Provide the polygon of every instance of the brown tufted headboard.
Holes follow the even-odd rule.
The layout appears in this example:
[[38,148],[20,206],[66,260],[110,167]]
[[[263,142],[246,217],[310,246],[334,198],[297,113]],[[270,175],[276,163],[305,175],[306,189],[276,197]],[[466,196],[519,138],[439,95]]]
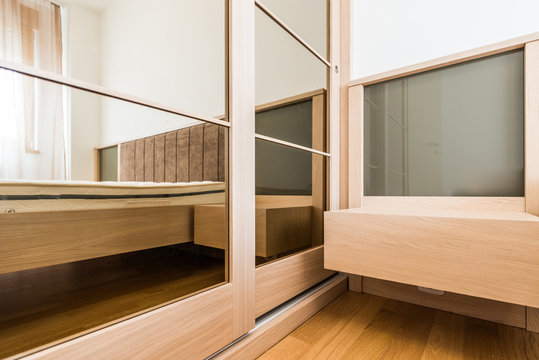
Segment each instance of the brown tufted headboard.
[[119,144],[119,181],[156,182],[182,182],[205,181],[225,181],[225,154],[226,128],[213,124],[202,124]]

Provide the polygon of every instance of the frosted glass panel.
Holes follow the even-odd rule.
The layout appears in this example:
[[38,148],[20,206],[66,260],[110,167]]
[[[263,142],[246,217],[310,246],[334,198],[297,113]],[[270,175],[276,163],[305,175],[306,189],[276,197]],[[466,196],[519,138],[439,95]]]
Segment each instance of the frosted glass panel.
[[523,128],[524,124],[523,75],[523,52],[519,50],[365,87],[365,121],[364,125],[365,195],[418,196],[524,196],[524,179]]

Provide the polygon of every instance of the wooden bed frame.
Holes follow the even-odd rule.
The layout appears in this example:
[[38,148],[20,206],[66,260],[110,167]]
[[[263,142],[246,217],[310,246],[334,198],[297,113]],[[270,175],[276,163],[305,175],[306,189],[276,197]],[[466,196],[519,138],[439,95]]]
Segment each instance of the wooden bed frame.
[[13,212],[0,215],[0,229],[3,239],[0,245],[2,260],[0,267],[0,274],[5,273],[58,264],[193,241],[193,216],[194,206],[202,204],[225,203],[225,183],[181,184],[167,187],[114,185],[78,186],[38,185],[30,183],[0,186],[0,191],[4,191],[9,187],[10,195],[2,195],[15,200],[2,200],[2,206],[8,206]]

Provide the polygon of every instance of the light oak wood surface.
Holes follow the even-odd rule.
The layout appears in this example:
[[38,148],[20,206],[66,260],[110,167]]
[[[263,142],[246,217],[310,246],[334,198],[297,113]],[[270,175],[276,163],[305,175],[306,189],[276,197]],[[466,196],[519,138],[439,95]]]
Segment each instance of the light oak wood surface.
[[422,292],[415,286],[388,281],[366,277],[363,277],[363,292],[366,293],[437,309],[504,324],[522,328],[526,328],[526,311],[525,306],[507,303],[481,298],[468,296],[447,292],[442,295],[436,295]]
[[486,212],[496,211],[525,212],[525,197],[463,197],[411,196],[364,196],[361,201],[363,208],[371,209],[409,211],[424,210],[440,211],[441,210],[473,211]]
[[296,195],[292,196],[284,195],[256,195],[255,200],[255,208],[280,208],[290,206],[312,206],[313,202],[312,196],[306,196]]
[[340,82],[339,86],[340,96],[339,123],[340,121],[339,140],[340,172],[339,176],[340,186],[340,209],[349,208],[348,204],[349,158],[349,104],[348,83],[350,80],[350,48],[352,43],[351,20],[352,9],[350,0],[341,0],[339,17],[340,22],[339,26],[340,34],[339,38],[333,41],[339,41],[340,45],[340,54],[339,68]]
[[[256,233],[255,238],[256,256],[266,258],[311,246],[316,244],[311,236],[313,229],[317,230],[322,237],[322,217],[319,218],[319,224],[315,227],[313,223],[313,216],[315,212],[312,206],[303,204],[311,204],[313,198],[309,196],[256,196]],[[228,247],[227,237],[224,231],[225,221],[224,205],[216,204],[212,205],[203,205],[195,206],[194,225],[194,242],[200,245],[223,249]],[[319,238],[318,245],[322,242]]]
[[[244,360],[253,359],[261,355],[268,349],[290,333],[345,291],[347,286],[347,279],[345,275],[340,275],[321,290],[313,294],[295,306],[281,314],[253,332],[249,334],[243,339],[215,357],[216,360]],[[283,358],[287,358],[288,354]]]
[[348,160],[349,158],[348,181],[348,208],[356,208],[362,206],[362,199],[364,191],[363,186],[363,121],[364,117],[363,112],[363,104],[364,90],[363,86],[350,87],[348,96],[349,102],[349,132],[348,137],[349,151]]
[[223,282],[225,278],[224,261],[207,257],[198,257],[193,254],[162,248],[139,252],[83,261],[21,272],[0,275],[0,358],[17,354],[35,351],[91,332],[128,318],[142,314]]
[[[66,211],[149,207],[225,203],[225,184],[221,182],[214,183],[178,184],[165,184],[158,186],[153,184],[97,183],[93,185],[85,184],[41,184],[37,183],[22,183],[0,184],[0,191],[6,195],[74,195],[91,196],[95,195],[114,196],[134,196],[130,198],[94,199],[50,199],[28,200],[2,200],[0,204],[0,213],[5,209],[12,208],[18,213],[41,213],[55,211]],[[186,194],[181,196],[139,198],[135,196],[142,195],[166,195],[169,194]],[[186,195],[190,192],[194,195]]]
[[535,308],[529,307],[527,309],[527,330],[534,332],[539,333],[539,308]]
[[359,275],[349,274],[348,273],[349,279],[349,289],[350,291],[359,292],[359,293],[363,292],[363,277]]
[[293,96],[258,105],[255,107],[256,112],[266,111],[285,106],[290,105],[308,100],[316,96],[326,94],[326,89],[318,89]]
[[352,292],[346,292],[261,356],[260,360],[287,359],[383,359],[423,360],[444,359],[459,360],[482,359],[502,359],[529,360],[539,358],[539,335],[518,328],[440,311],[371,295]]
[[328,183],[327,198],[327,210],[340,209],[341,163],[340,131],[341,131],[340,115],[341,109],[340,105],[341,89],[341,38],[341,0],[337,1],[327,1],[327,32],[327,40],[326,44],[328,57],[332,63],[332,67],[327,70],[328,83],[327,106],[327,132],[326,136],[327,142],[326,146],[327,150],[331,155],[331,160],[327,165],[328,169],[326,178]]
[[162,246],[193,241],[193,210],[191,206],[172,206],[168,207],[103,210],[68,211],[62,212],[0,214],[0,232],[3,236],[0,245],[0,253],[2,253],[2,261],[0,265],[0,274],[105,256]]
[[194,243],[198,245],[206,246],[219,249],[228,249],[228,234],[226,230],[226,217],[225,206],[220,204],[214,204],[212,205],[198,205],[194,207]]
[[525,142],[525,185],[526,211],[535,215],[539,216],[539,112],[539,41],[535,41],[526,44],[525,49]]
[[255,238],[256,246],[256,255],[265,258],[288,252],[293,250],[311,246],[313,240],[312,227],[313,217],[312,219],[313,206],[305,206],[303,207],[294,207],[263,209],[256,209],[256,234]]
[[256,301],[255,314],[257,317],[263,314],[302,292],[335,273],[329,270],[325,270],[323,266],[323,247],[318,247],[265,264],[256,268],[255,273],[255,297]]
[[[232,308],[233,320],[231,332],[234,339],[243,335],[255,326],[255,298],[254,294],[255,280],[255,245],[253,240],[255,236],[255,76],[254,1],[228,1],[227,17],[228,35],[227,40],[228,52],[227,75],[228,80],[227,95],[228,117],[232,125],[230,130],[229,175],[229,204],[230,224],[229,228],[230,250],[230,280],[233,288],[232,299]],[[222,333],[230,330],[228,326],[221,329]]]
[[539,302],[539,244],[535,239],[539,231],[539,218],[523,212],[509,212],[417,211],[413,213],[406,211],[389,213],[357,209],[325,212],[325,267],[329,269],[387,280],[427,287],[506,302],[537,307]]
[[232,304],[232,284],[227,284],[136,317],[91,333],[83,337],[77,338],[27,357],[26,359],[86,359],[90,358],[111,359],[201,359],[210,355],[233,340],[233,334],[223,329],[229,329],[233,319]]
[[[311,222],[312,230],[311,232],[313,245],[323,245],[323,212],[326,208],[326,160],[324,156],[312,154],[312,195]],[[312,97],[312,148],[325,150],[326,108],[326,96],[322,94]]]

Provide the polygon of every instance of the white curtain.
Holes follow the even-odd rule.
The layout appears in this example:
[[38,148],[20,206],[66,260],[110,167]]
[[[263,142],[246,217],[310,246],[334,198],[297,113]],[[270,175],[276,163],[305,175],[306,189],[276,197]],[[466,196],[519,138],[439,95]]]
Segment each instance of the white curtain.
[[[66,180],[66,154],[64,132],[64,121],[62,107],[62,86],[6,70],[0,70],[0,179],[55,180]],[[35,67],[60,74],[62,67],[61,59],[62,55],[60,8],[47,0],[0,0],[0,59]]]

